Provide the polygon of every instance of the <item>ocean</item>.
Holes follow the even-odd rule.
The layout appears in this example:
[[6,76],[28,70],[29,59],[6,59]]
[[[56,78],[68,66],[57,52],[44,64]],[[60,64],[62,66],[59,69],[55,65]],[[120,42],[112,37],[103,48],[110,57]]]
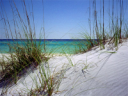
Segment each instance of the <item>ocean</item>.
[[[42,52],[49,53],[53,53],[62,54],[66,53],[67,54],[72,54],[76,53],[80,51],[83,51],[87,49],[87,45],[90,43],[86,42],[89,40],[83,39],[45,39],[45,42],[44,39],[34,39],[34,40],[36,43],[41,45]],[[0,53],[5,53],[16,52],[10,47],[9,46],[9,45],[14,47],[15,46],[16,48],[15,44],[17,43],[22,46],[25,46],[26,43],[24,42],[27,42],[27,39],[0,39]],[[45,44],[45,52],[44,49],[44,42]],[[92,40],[95,41],[97,40]]]

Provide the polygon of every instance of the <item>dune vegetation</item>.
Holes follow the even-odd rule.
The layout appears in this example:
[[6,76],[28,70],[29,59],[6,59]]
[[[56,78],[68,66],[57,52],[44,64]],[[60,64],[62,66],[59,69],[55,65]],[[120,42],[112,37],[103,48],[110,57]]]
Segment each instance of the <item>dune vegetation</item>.
[[[1,66],[0,73],[0,86],[6,89],[2,91],[1,95],[3,96],[7,92],[6,87],[15,84],[17,84],[18,80],[24,76],[27,72],[27,70],[33,66],[33,71],[38,68],[39,68],[40,74],[39,78],[40,82],[40,86],[38,85],[36,81],[35,82],[36,86],[37,85],[35,89],[29,90],[28,95],[29,96],[39,96],[40,94],[44,96],[52,96],[53,93],[58,92],[59,85],[64,76],[57,78],[61,72],[56,73],[52,73],[49,67],[46,68],[42,63],[43,62],[47,63],[47,62],[50,58],[50,56],[49,56],[52,52],[48,54],[46,54],[47,49],[46,48],[45,39],[46,41],[45,34],[45,29],[43,25],[43,28],[42,37],[40,37],[40,43],[37,43],[35,39],[36,39],[36,34],[35,27],[33,11],[31,17],[28,13],[28,9],[27,9],[25,0],[21,0],[21,1],[23,5],[24,14],[26,18],[24,20],[14,0],[11,1],[9,0],[13,16],[13,23],[8,20],[8,17],[7,12],[4,11],[4,4],[1,8],[2,14],[4,15],[0,15],[1,20],[2,20],[5,27],[4,30],[5,28],[6,39],[11,39],[16,42],[13,46],[11,43],[8,43],[9,48],[13,51],[8,53],[8,55],[2,55],[0,62],[0,68]],[[109,18],[109,28],[106,29],[104,26],[104,12],[105,14],[104,5],[104,0],[103,1],[102,3],[100,0],[100,10],[99,15],[97,15],[96,2],[96,0],[93,0],[93,2],[90,0],[89,3],[89,17],[93,14],[93,19],[92,21],[90,17],[88,20],[90,28],[90,32],[81,32],[79,36],[83,39],[86,39],[86,42],[82,41],[82,43],[77,44],[76,47],[75,53],[84,53],[88,51],[89,51],[96,46],[100,47],[100,50],[105,49],[105,45],[108,44],[108,46],[112,46],[111,49],[116,48],[117,51],[118,49],[118,45],[128,38],[128,27],[127,22],[123,19],[124,13],[123,0],[119,0],[117,5],[115,4],[114,4],[114,0],[108,2],[113,6],[109,6],[109,15],[111,11],[111,15]],[[114,5],[119,7],[119,16],[115,14],[114,13]],[[15,39],[18,39],[22,41],[26,45],[21,46],[18,42],[15,41]],[[31,6],[33,10],[33,1],[31,0]],[[100,21],[97,20],[97,16],[100,16]],[[69,62],[71,59],[67,57],[69,56],[68,55],[64,55],[68,58]],[[15,18],[15,14],[17,14],[19,18]],[[42,38],[44,43],[42,44],[41,45],[42,40]],[[1,5],[0,6],[2,5],[2,0],[0,1]],[[14,26],[14,29],[11,28],[11,26]],[[91,12],[91,7],[93,10],[93,12]],[[15,35],[14,36],[13,31],[15,31]],[[113,8],[110,12],[111,7]],[[42,48],[44,49],[42,52]],[[86,67],[83,69],[86,69],[87,65]],[[73,66],[72,62],[71,65]],[[44,21],[43,24],[44,26]],[[92,25],[93,22],[93,27]]]

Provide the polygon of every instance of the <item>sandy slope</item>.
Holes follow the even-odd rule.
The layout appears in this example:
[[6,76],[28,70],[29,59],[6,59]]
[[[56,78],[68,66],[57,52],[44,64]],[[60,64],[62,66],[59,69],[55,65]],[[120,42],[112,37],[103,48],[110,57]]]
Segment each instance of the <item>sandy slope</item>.
[[[62,93],[58,94],[55,95],[58,96],[80,96],[128,96],[128,56],[128,44],[124,43],[122,46],[121,44],[119,50],[115,53],[109,53],[105,52],[106,50],[99,51],[95,53],[95,51],[92,51],[85,54],[77,56],[73,56],[74,60],[77,62],[78,59],[86,62],[86,56],[87,56],[87,64],[90,64],[90,69],[88,66],[88,69],[83,72],[80,70],[82,69],[80,65],[77,64],[74,68],[72,66],[71,70],[68,71],[65,76],[67,77],[67,78],[63,80],[60,87],[60,91],[62,91]],[[88,54],[89,54],[88,57],[87,54]],[[64,91],[65,90],[67,91]]]
[[[103,50],[99,50],[99,48],[95,50],[93,50],[83,54],[79,54],[67,57],[63,56],[56,56],[51,58],[48,62],[49,66],[50,66],[51,72],[57,72],[62,70],[66,70],[64,71],[65,73],[64,78],[61,83],[59,88],[59,92],[56,94],[52,94],[55,96],[128,96],[128,49],[128,42],[122,43],[124,44],[119,45],[119,50],[114,53],[109,53],[115,51],[113,50],[107,50],[107,48]],[[34,89],[34,83],[32,79],[32,78],[36,78],[37,82],[38,82],[37,74],[39,74],[39,70],[35,70],[34,72],[29,72],[25,77],[21,78],[17,84],[18,85],[14,85],[10,88],[9,89],[7,93],[8,96],[12,96],[12,93],[14,96],[18,96],[18,92],[21,92],[22,94],[29,91],[31,88],[32,86]],[[1,93],[3,88],[0,88],[0,93]],[[29,90],[26,89],[28,88]]]

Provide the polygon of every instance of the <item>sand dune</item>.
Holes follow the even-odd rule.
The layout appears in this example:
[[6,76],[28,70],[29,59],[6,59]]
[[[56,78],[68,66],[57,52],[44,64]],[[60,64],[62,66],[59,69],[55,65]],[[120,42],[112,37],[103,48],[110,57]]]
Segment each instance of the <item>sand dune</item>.
[[[64,92],[63,92],[56,96],[77,96],[128,96],[128,79],[127,81],[128,76],[127,71],[128,73],[128,47],[126,43],[121,46],[121,44],[119,50],[115,53],[108,53],[104,52],[104,54],[103,51],[107,51],[105,50],[104,50],[97,52],[94,54],[88,56],[88,60],[87,60],[90,65],[91,68],[86,69],[89,70],[83,74],[79,65],[75,67],[72,73],[70,69],[65,76],[67,76],[67,78],[66,79],[62,81],[60,88],[61,91],[66,90],[68,91]],[[83,54],[83,55],[80,60],[82,60],[82,57],[87,57],[85,56],[90,53],[92,52],[87,52],[89,53]],[[75,58],[77,59],[81,56],[77,56]],[[75,69],[76,68],[77,71],[74,71]],[[83,61],[85,61],[84,58],[83,59]],[[89,59],[90,57],[91,59],[90,61]],[[91,61],[93,63],[90,63]],[[96,64],[96,65],[94,64],[95,62]],[[100,54],[101,52],[102,54]],[[84,77],[85,75],[85,79]],[[98,55],[99,54],[101,55]],[[100,62],[97,62],[98,61]]]
[[[65,77],[62,81],[59,88],[59,92],[57,94],[53,94],[53,96],[128,96],[128,49],[128,42],[124,42],[123,44],[120,44],[117,51],[113,50],[108,50],[107,48],[103,50],[100,50],[98,47],[96,50],[92,50],[88,52],[83,54],[79,54],[66,57],[64,56],[56,56],[51,58],[48,62],[51,72],[55,72],[54,73],[62,70],[66,70],[63,72],[65,73],[64,77]],[[8,89],[7,95],[10,96],[15,95],[13,96],[18,96],[18,92],[20,92],[25,95],[25,92],[28,92],[27,87],[28,89],[35,88],[34,82],[33,82],[32,78],[36,78],[37,82],[38,82],[37,74],[39,74],[39,70],[38,69],[33,72],[28,71],[30,72],[26,76],[21,78],[18,82],[17,85],[13,85],[12,87]],[[0,88],[0,93],[1,93],[3,88]],[[114,53],[111,52],[116,52]]]

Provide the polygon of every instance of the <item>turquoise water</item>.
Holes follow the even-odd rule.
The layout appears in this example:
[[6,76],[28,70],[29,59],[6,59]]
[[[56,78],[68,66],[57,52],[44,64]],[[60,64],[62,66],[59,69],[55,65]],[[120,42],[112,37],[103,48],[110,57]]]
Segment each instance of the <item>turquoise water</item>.
[[[45,45],[46,53],[62,53],[60,54],[66,53],[71,54],[75,53],[79,50],[87,49],[87,44],[88,44],[87,40],[83,40],[77,39],[79,40],[73,39],[49,39],[45,40]],[[15,44],[17,43],[22,46],[25,46],[26,43],[24,43],[28,41],[26,40],[15,40],[7,39],[9,40],[5,39],[1,39],[0,42],[0,53],[5,53],[14,52],[9,45],[13,46],[13,47],[15,46],[16,48]],[[36,39],[36,41],[35,39],[36,43],[41,45],[42,51],[43,53],[44,51],[44,40],[42,40]]]

